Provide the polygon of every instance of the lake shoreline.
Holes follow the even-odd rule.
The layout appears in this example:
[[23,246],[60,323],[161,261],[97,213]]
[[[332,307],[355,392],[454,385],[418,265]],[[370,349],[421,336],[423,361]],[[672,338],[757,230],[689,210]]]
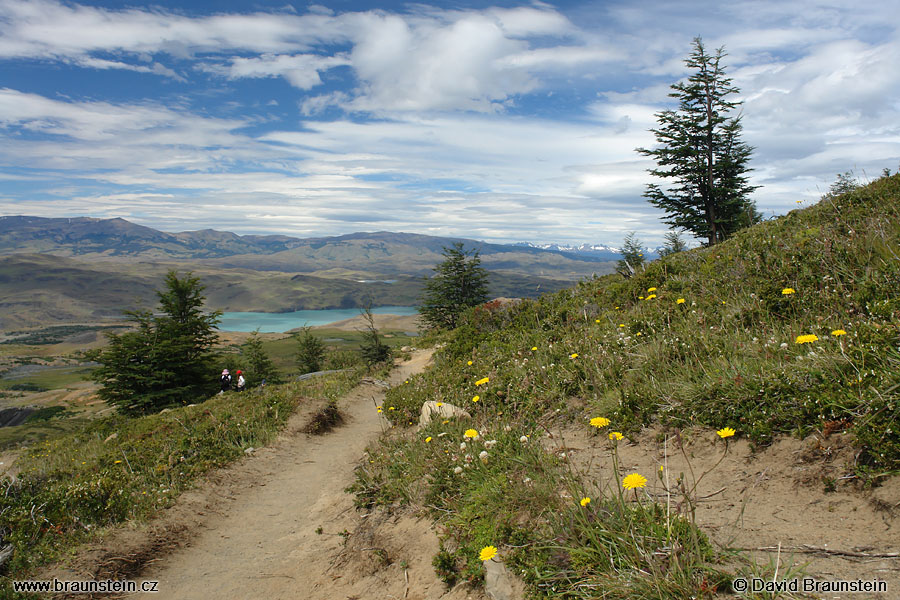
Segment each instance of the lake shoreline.
[[[287,333],[306,327],[334,327],[341,328],[343,323],[347,321],[353,322],[361,318],[361,310],[357,308],[349,309],[327,309],[294,311],[285,313],[242,312],[224,312],[217,328],[222,333],[254,332],[258,327],[260,333]],[[372,308],[372,313],[377,317],[414,317],[418,315],[417,307],[405,306],[382,306]]]

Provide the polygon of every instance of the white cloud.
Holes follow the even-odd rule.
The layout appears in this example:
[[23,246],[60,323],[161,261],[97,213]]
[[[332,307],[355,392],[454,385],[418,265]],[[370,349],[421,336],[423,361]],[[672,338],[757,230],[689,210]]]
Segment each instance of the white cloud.
[[235,57],[231,58],[228,65],[207,65],[205,69],[225,76],[231,79],[250,78],[283,77],[294,87],[303,90],[308,90],[321,84],[320,72],[337,66],[350,64],[346,58],[339,56],[330,57],[308,54],[285,55],[281,54],[264,54],[258,57]]
[[[496,111],[517,94],[527,93],[540,86],[536,71],[611,59],[609,50],[574,46],[562,48],[531,48],[528,38],[571,35],[577,29],[562,15],[550,7],[491,8],[484,11],[448,11],[433,9],[402,15],[373,11],[335,15],[317,10],[304,15],[259,13],[222,15],[192,18],[159,10],[112,10],[40,0],[26,4],[13,0],[0,0],[0,57],[50,58],[98,69],[114,68],[176,76],[169,68],[128,63],[126,56],[139,59],[164,53],[180,59],[239,50],[256,56],[232,56],[226,65],[216,60],[207,61],[203,69],[232,79],[282,76],[295,88],[306,91],[321,84],[320,72],[338,65],[351,65],[361,85],[343,106],[354,111],[458,110]],[[335,44],[350,45],[349,55],[328,55],[307,52],[313,47],[332,50]],[[123,58],[113,61],[103,54],[118,54]]]
[[[694,35],[703,34],[709,48],[726,45],[728,72],[743,91],[745,138],[755,146],[753,180],[765,187],[755,194],[764,212],[785,212],[798,197],[816,198],[836,173],[852,169],[873,175],[900,162],[900,31],[885,15],[900,13],[900,2],[888,0],[877,10],[861,11],[848,0],[788,3],[765,0],[676,4],[654,0],[644,4],[604,2],[557,9],[547,4],[465,11],[410,4],[402,11],[336,12],[316,5],[300,16],[289,12],[190,16],[161,9],[109,9],[45,0],[0,0],[0,59],[37,59],[102,71],[111,79],[120,71],[168,77],[173,100],[152,97],[144,102],[105,101],[100,89],[89,102],[64,89],[56,96],[10,89],[0,90],[0,162],[6,170],[34,173],[44,196],[26,204],[4,188],[0,210],[16,212],[121,216],[174,214],[194,228],[235,223],[239,229],[317,234],[379,228],[513,240],[618,242],[619,233],[634,230],[650,243],[664,232],[658,213],[641,198],[650,162],[633,151],[653,144],[654,113],[669,105],[669,85],[687,73],[683,64]],[[251,117],[212,118],[222,106],[184,101],[212,75],[224,103],[239,80],[281,77],[292,86],[291,95],[257,97],[257,104],[288,115],[277,130],[259,134]],[[352,75],[341,80],[323,75],[338,67]],[[178,88],[187,73],[196,89]],[[291,123],[291,107],[307,119]],[[0,176],[9,187],[22,181]]]

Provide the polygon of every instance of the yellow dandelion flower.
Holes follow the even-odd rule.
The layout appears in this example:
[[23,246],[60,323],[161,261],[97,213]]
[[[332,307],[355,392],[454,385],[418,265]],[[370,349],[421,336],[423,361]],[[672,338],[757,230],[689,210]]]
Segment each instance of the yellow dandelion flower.
[[644,488],[647,482],[647,479],[641,475],[637,473],[633,473],[628,475],[624,478],[622,482],[623,488],[627,489],[631,489]]
[[485,384],[487,384],[489,381],[489,377],[485,377],[475,382],[475,385],[478,386]]
[[432,437],[430,436],[429,436],[425,438],[425,442],[428,443],[430,443],[432,441]]
[[498,551],[496,547],[490,545],[481,549],[479,556],[479,560],[485,561],[490,560],[495,557]]
[[472,402],[477,402],[480,400],[480,396],[478,395],[474,395],[472,399]]
[[590,425],[598,428],[607,427],[610,423],[610,419],[603,417],[595,417],[590,420]]
[[467,365],[470,366],[473,364],[473,361],[469,360],[468,362],[467,360]]
[[118,464],[122,463],[122,460],[118,460],[114,461],[114,464]]
[[377,411],[378,413],[382,413],[384,411],[380,408],[378,408]]
[[387,410],[392,411],[396,410],[394,409],[396,408],[392,406]]
[[618,327],[620,328],[624,328],[625,326],[625,324],[619,324]]
[[619,306],[615,306],[614,308],[615,310],[619,310],[620,308]]
[[618,441],[622,440],[624,436],[623,435],[622,433],[615,431],[617,432],[610,432],[609,435],[609,439],[611,440]]
[[638,298],[641,300],[645,299],[644,298],[644,296],[639,296]]
[[578,354],[576,353],[572,353],[570,356],[571,359],[575,359],[578,358]]
[[644,299],[646,300],[651,300],[656,298],[658,296],[655,294],[651,294]]
[[678,304],[682,304],[685,303],[685,299],[684,298],[680,298],[676,300],[677,305]]
[[651,292],[651,293],[656,291],[658,289],[655,287],[651,287],[647,289],[647,292]]
[[819,338],[814,334],[807,334],[805,335],[801,335],[796,338],[795,342],[798,344],[811,343],[817,341]]
[[724,427],[726,428],[721,429],[716,432],[720,438],[725,439],[734,436],[736,432],[733,428],[729,427]]
[[792,288],[788,287],[783,289],[782,290],[782,295],[788,295],[795,294],[795,290]]
[[599,323],[598,324],[602,321],[599,319],[595,319],[595,323]]
[[637,331],[636,336],[641,336],[642,334],[642,332],[638,332]]
[[846,335],[847,333],[845,330],[841,329],[836,329],[831,332],[831,335],[836,337],[839,336]]
[[443,402],[436,402],[436,406],[439,407],[443,406]]
[[661,472],[665,471],[664,470],[664,466],[662,465],[660,465],[659,470]]
[[536,347],[532,347],[531,350],[533,351],[537,351],[538,348]]
[[591,498],[589,497],[583,497],[580,501],[580,505],[583,507],[587,505],[591,502]]
[[447,425],[449,422],[449,420],[443,420],[442,423],[443,425]]
[[479,435],[477,431],[473,429],[467,429],[464,433],[464,437],[473,439],[477,437]]

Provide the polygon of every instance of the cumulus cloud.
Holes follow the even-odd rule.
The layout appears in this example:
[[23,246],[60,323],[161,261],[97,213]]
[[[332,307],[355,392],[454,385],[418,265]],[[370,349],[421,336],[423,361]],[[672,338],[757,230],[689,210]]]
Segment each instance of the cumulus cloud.
[[[203,63],[200,69],[232,79],[282,76],[295,88],[306,91],[321,84],[320,72],[336,66],[351,66],[361,84],[341,106],[353,111],[468,110],[487,112],[500,110],[511,97],[537,89],[541,72],[567,65],[608,60],[615,56],[607,50],[574,46],[565,48],[533,48],[528,39],[572,34],[577,29],[562,15],[550,6],[474,11],[450,11],[420,7],[417,12],[394,14],[376,10],[338,15],[315,9],[304,15],[255,13],[189,17],[160,10],[113,10],[41,0],[28,3],[0,0],[0,58],[45,58],[68,61],[87,68],[132,70],[179,77],[169,69],[130,63],[123,58],[166,54],[179,59],[238,50],[256,55],[231,57],[225,64],[214,60]],[[332,52],[336,45],[350,50],[333,55],[307,52],[312,48]],[[97,55],[110,53],[124,57],[116,61]]]
[[[189,16],[159,8],[112,9],[54,0],[0,0],[0,59],[96,70],[106,77],[163,76],[172,95],[128,100],[106,100],[101,90],[48,92],[18,84],[0,90],[0,180],[5,181],[0,209],[8,213],[178,216],[195,228],[210,226],[312,235],[371,229],[395,229],[513,241],[619,241],[622,233],[636,229],[645,241],[659,241],[665,230],[656,211],[641,198],[651,162],[633,150],[653,145],[654,114],[671,105],[669,85],[688,73],[683,63],[693,37],[702,33],[709,49],[726,46],[728,71],[742,91],[746,140],[755,146],[753,183],[765,186],[754,196],[767,215],[795,207],[795,199],[817,197],[836,173],[852,169],[873,174],[900,162],[900,27],[883,16],[900,12],[900,1],[890,0],[877,11],[861,11],[847,0],[820,3],[759,0],[582,4],[560,8],[539,2],[511,8],[454,9],[412,3],[401,10],[376,9],[341,13],[316,5],[299,15],[293,10]],[[262,78],[281,78],[289,85],[268,87],[250,103],[279,116],[248,114],[246,94]]]
[[308,90],[321,84],[320,72],[337,66],[350,64],[347,58],[340,56],[322,56],[311,54],[286,55],[282,54],[264,54],[258,57],[232,57],[227,65],[218,64],[201,67],[206,70],[225,76],[230,79],[279,77],[284,77],[292,86],[302,90]]

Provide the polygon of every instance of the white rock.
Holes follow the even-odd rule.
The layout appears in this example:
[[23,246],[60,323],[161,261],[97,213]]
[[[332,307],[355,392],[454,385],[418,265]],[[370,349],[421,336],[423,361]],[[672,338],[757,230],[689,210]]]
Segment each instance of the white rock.
[[468,412],[461,408],[452,404],[444,402],[439,407],[437,401],[428,401],[423,404],[421,409],[419,421],[419,429],[423,428],[429,424],[436,418],[447,419],[457,417],[472,418]]

